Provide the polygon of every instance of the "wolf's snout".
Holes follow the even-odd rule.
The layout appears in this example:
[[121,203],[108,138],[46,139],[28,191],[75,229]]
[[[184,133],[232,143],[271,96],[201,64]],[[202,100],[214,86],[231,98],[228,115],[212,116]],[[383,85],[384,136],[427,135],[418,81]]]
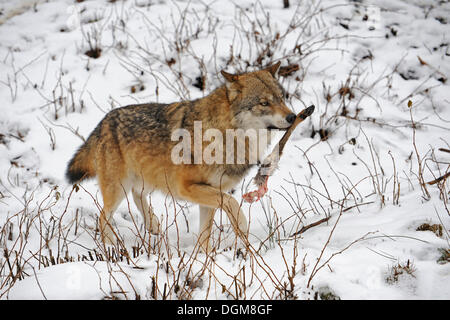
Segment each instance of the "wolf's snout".
[[293,113],[291,113],[286,117],[286,121],[291,124],[293,123],[296,117],[297,116]]

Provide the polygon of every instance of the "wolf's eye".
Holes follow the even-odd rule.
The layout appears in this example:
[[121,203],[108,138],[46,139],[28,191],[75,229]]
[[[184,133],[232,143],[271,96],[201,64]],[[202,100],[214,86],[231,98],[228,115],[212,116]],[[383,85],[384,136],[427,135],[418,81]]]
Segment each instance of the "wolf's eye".
[[261,103],[260,101],[260,105],[265,106],[269,106],[269,103],[266,101],[262,101]]

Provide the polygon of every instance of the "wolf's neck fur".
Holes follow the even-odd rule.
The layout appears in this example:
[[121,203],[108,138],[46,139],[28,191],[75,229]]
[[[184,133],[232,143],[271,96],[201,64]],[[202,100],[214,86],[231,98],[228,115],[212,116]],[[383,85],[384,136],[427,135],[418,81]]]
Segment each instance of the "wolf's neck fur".
[[[219,87],[213,91],[208,95],[201,99],[197,100],[193,107],[195,112],[198,116],[198,120],[202,121],[203,129],[208,129],[213,128],[225,132],[226,129],[233,129],[237,128],[233,124],[233,119],[225,85]],[[223,112],[225,108],[226,112]]]

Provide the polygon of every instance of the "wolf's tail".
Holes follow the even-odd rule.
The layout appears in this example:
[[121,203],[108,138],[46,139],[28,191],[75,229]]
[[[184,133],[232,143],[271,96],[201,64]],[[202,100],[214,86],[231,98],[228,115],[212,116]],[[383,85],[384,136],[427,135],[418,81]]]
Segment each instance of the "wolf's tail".
[[72,184],[77,183],[89,178],[95,177],[96,173],[94,162],[93,145],[96,143],[95,138],[92,134],[85,143],[79,148],[70,161],[67,167],[66,173],[66,177],[68,181]]

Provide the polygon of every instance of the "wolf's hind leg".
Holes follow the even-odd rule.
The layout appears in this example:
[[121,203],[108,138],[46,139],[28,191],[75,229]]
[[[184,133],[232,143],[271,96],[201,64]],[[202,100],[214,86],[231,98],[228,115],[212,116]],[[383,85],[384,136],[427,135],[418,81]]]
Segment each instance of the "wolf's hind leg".
[[113,217],[114,212],[117,208],[125,196],[123,189],[118,185],[113,184],[106,186],[100,182],[100,188],[102,193],[104,206],[101,211],[99,221],[102,240],[104,244],[115,244],[117,239],[112,227]]
[[211,248],[209,238],[210,240],[211,231],[214,219],[214,216],[216,209],[200,205],[199,208],[200,217],[199,230],[199,235],[198,242],[200,247],[203,252],[207,253],[211,252]]
[[134,201],[144,220],[144,225],[146,229],[150,231],[151,234],[159,234],[160,230],[160,227],[158,219],[149,205],[146,197],[146,193],[138,191],[134,188],[132,188],[132,193]]

